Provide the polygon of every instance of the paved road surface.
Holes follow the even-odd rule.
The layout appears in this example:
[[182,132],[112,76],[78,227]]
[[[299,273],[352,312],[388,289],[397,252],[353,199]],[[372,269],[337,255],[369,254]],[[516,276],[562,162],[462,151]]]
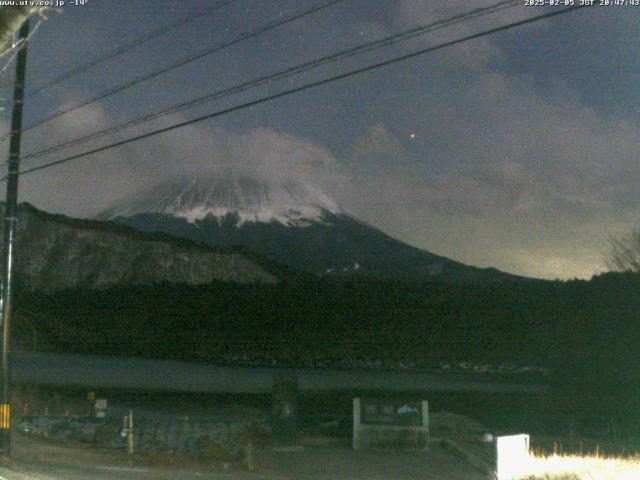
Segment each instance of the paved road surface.
[[195,467],[190,469],[165,467],[129,466],[122,456],[114,456],[112,452],[105,452],[61,446],[53,446],[35,442],[27,437],[17,437],[14,448],[14,461],[12,465],[0,463],[0,480],[121,480],[195,480],[204,478],[218,480],[381,480],[483,480],[487,478],[472,466],[436,447],[424,452],[399,452],[383,451],[375,452],[353,451],[347,448],[307,448],[301,451],[277,452],[266,450],[256,452],[254,472],[242,471],[237,467],[226,470],[216,467]]
[[118,388],[219,393],[271,393],[274,377],[284,373],[297,375],[300,391],[381,390],[406,391],[453,391],[506,393],[510,392],[529,393],[542,390],[540,385],[511,383],[499,377],[483,374],[432,373],[385,371],[367,371],[328,369],[293,369],[250,367],[225,367],[186,362],[57,354],[34,352],[15,352],[12,359],[14,380],[46,385],[83,386],[98,388]]

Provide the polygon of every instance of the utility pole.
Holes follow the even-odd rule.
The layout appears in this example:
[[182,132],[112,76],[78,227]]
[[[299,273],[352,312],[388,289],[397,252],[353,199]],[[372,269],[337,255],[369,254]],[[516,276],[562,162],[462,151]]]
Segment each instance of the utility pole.
[[18,36],[19,50],[16,60],[16,68],[10,141],[5,209],[2,277],[2,287],[0,301],[0,324],[2,328],[1,360],[0,423],[0,457],[8,458],[11,454],[11,411],[10,407],[11,393],[10,351],[11,345],[10,331],[12,312],[14,265],[15,229],[17,218],[17,207],[23,103],[27,57],[27,41],[29,33],[29,19],[27,18],[20,28]]

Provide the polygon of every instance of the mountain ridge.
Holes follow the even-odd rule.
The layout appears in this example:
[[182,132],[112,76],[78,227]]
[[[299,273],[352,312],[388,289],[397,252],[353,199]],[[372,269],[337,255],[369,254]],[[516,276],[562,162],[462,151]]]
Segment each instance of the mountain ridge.
[[[209,173],[194,180],[183,175],[129,198],[135,204],[127,204],[127,198],[98,216],[147,232],[162,232],[214,246],[244,245],[253,251],[293,268],[320,275],[364,275],[383,278],[431,280],[475,283],[526,279],[491,268],[480,268],[466,265],[405,243],[360,220],[318,189],[306,183],[288,180],[264,182],[247,176],[235,176],[232,172],[224,171],[218,176]],[[250,186],[250,193],[234,190],[239,186]],[[279,213],[261,216],[255,213],[260,210]],[[224,189],[227,183],[234,183],[233,188]]]
[[[209,283],[213,281],[278,283],[284,271],[272,267],[274,263],[241,247],[213,247],[164,234],[150,234],[108,222],[73,218],[58,214],[50,214],[40,210],[29,204],[23,203],[18,208],[16,259],[16,280],[30,289],[51,291],[77,287],[100,288],[121,284],[136,284],[143,285],[167,282],[197,285]],[[0,214],[5,205],[0,204]]]

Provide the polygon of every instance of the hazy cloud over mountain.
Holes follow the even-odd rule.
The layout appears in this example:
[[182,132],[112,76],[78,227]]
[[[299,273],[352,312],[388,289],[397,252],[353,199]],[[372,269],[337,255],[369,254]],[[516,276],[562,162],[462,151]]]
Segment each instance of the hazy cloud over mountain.
[[[47,210],[91,216],[125,195],[180,172],[234,166],[263,178],[297,178],[314,182],[363,219],[409,243],[461,261],[527,275],[566,278],[591,275],[603,269],[607,237],[637,224],[640,139],[640,92],[637,88],[640,60],[631,38],[637,38],[640,10],[586,9],[505,33],[484,38],[354,78],[175,131],[23,178],[21,198]],[[67,115],[25,136],[25,152],[100,128],[217,88],[223,88],[255,76],[470,9],[469,2],[412,0],[373,2],[356,0],[232,49],[112,100]],[[247,6],[195,24],[180,45],[165,40],[122,58],[122,70],[104,68],[78,79],[74,87],[51,91],[28,104],[27,124],[59,104],[72,103],[123,78],[128,78],[281,14],[304,6],[298,1],[285,2],[278,8],[260,8],[260,2],[249,0]],[[75,23],[82,21],[82,31],[96,29],[96,39],[118,38],[118,34],[144,31],[145,25],[134,20],[152,15],[157,24],[169,23],[172,13],[155,8],[150,15],[147,2],[140,1],[126,17],[119,15],[111,22],[100,4],[78,13],[67,12],[41,29],[36,41],[52,45],[66,43]],[[306,81],[543,12],[519,5],[490,18],[478,19],[305,75]],[[97,146],[299,84],[303,79],[274,85],[178,115],[91,144]],[[98,42],[52,64],[46,52],[34,44],[32,78],[49,78],[49,70],[71,65],[109,46]],[[199,1],[176,2],[175,9],[199,10]]]

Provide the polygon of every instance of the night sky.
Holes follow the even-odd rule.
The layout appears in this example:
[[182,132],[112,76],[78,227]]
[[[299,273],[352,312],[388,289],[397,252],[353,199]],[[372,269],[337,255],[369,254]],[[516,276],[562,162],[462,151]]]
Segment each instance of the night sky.
[[[475,266],[492,266],[512,273],[545,278],[587,278],[606,269],[607,239],[639,225],[640,185],[640,7],[608,7],[588,8],[470,42],[218,118],[21,178],[21,199],[48,211],[89,218],[124,196],[177,173],[232,165],[260,176],[302,178],[326,189],[345,209],[386,232],[413,245]],[[349,0],[185,66],[27,132],[23,140],[23,154],[293,65],[496,1],[412,0]],[[312,4],[318,0],[236,0],[231,4],[26,100],[24,124],[28,125],[56,110]],[[89,0],[86,6],[65,5],[60,14],[50,13],[33,36],[29,49],[28,84],[30,88],[165,24],[213,5],[213,0]],[[354,68],[546,11],[538,7],[525,7],[523,3],[495,16],[480,19],[188,110],[49,157],[24,161],[25,168],[273,93]],[[0,77],[5,104],[3,132],[9,122],[13,64]]]

